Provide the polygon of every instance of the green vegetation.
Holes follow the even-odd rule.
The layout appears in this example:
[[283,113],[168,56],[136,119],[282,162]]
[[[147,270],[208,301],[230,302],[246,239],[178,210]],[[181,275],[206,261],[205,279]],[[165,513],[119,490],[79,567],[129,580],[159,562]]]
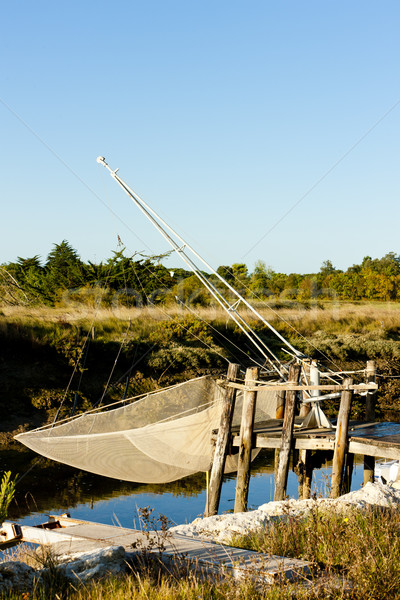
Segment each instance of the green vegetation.
[[0,525],[7,519],[8,511],[9,506],[13,499],[15,494],[16,478],[12,479],[11,475],[11,471],[3,472],[3,475],[0,486]]
[[[240,363],[244,367],[250,365],[253,352],[243,334],[226,316],[221,309],[196,307],[194,315],[179,306],[113,307],[94,310],[90,307],[80,305],[72,307],[20,306],[3,306],[0,310],[0,378],[0,406],[3,410],[2,431],[9,431],[23,424],[27,426],[38,425],[53,418],[62,402],[61,415],[89,409],[101,399],[106,403],[121,399],[124,393],[133,396],[207,373],[220,374],[225,371],[228,360]],[[292,301],[271,306],[259,304],[260,311],[294,346],[319,359],[335,370],[362,370],[367,359],[377,360],[379,390],[377,417],[384,420],[398,420],[400,412],[400,312],[396,303],[321,303],[308,305]],[[253,325],[258,334],[283,360],[287,359],[281,348],[281,344],[262,323],[253,321]],[[361,416],[362,406],[354,402],[354,416]],[[245,309],[241,309],[244,316],[251,320],[253,316]],[[111,373],[110,384],[105,392],[104,385]],[[9,411],[10,399],[13,403],[13,411]]]
[[[137,306],[160,303],[175,304],[177,299],[194,306],[208,306],[213,303],[193,273],[181,268],[168,269],[159,262],[163,257],[149,257],[135,253],[128,257],[121,246],[107,261],[98,264],[81,261],[78,252],[64,239],[60,244],[55,244],[43,264],[39,255],[28,258],[19,257],[16,262],[0,265],[0,296],[4,304],[17,305],[66,305],[81,304],[106,307]],[[242,263],[218,267],[217,272],[245,297],[286,301],[315,302],[324,300],[335,301],[357,301],[364,300],[393,301],[400,300],[400,255],[391,252],[380,258],[365,257],[360,265],[354,265],[343,271],[336,269],[329,260],[324,261],[319,272],[310,274],[285,274],[275,272],[260,260],[256,262],[253,272],[249,272],[246,264]],[[221,285],[216,276],[204,273],[217,288]]]

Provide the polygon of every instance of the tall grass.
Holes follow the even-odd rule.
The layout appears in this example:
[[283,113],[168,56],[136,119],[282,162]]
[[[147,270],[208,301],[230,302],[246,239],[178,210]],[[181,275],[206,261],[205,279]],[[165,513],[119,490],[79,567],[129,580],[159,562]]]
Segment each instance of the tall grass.
[[[234,544],[256,551],[282,556],[301,558],[312,562],[320,573],[331,576],[340,576],[347,584],[347,595],[355,600],[385,600],[391,598],[400,598],[400,515],[397,508],[381,509],[373,509],[363,512],[352,510],[335,513],[319,510],[317,504],[309,517],[305,518],[292,517],[288,514],[286,519],[271,523],[266,529],[246,538],[232,540]],[[342,597],[341,595],[328,597]]]

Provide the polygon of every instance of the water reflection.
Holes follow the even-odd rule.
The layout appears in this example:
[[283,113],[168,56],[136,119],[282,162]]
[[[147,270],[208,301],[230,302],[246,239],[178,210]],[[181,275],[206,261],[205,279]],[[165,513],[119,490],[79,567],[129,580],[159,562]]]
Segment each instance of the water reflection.
[[[17,490],[16,502],[10,510],[9,517],[21,523],[36,524],[46,519],[47,514],[56,514],[68,511],[74,517],[110,524],[119,524],[125,527],[139,527],[137,508],[148,506],[154,508],[154,515],[163,514],[174,524],[189,522],[203,514],[206,501],[206,481],[205,474],[201,473],[172,483],[152,485],[130,483],[98,476],[71,468],[41,457],[28,450],[11,449],[0,452],[0,470],[11,470],[14,474],[19,473],[20,479]],[[274,455],[272,451],[262,451],[253,463],[249,497],[249,508],[254,508],[273,499],[274,489],[273,467]],[[235,496],[236,474],[225,475],[221,496],[220,512],[233,510]],[[313,491],[319,495],[327,495],[331,468],[325,467],[314,472],[313,482]],[[290,471],[287,492],[290,497],[298,498],[298,480],[294,473]],[[362,465],[356,461],[352,489],[361,487],[363,472]]]

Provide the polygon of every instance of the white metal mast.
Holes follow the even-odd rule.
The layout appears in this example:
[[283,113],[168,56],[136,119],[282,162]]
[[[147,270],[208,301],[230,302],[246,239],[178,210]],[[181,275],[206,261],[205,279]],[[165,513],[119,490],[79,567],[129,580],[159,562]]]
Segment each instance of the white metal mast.
[[[266,360],[278,374],[286,379],[286,370],[275,355],[255,332],[251,328],[237,310],[240,301],[284,343],[287,348],[299,359],[304,358],[303,354],[296,349],[267,321],[261,316],[259,312],[210,265],[176,232],[141,198],[117,175],[118,169],[112,170],[106,162],[104,157],[98,156],[97,162],[105,167],[120,186],[174,249],[212,295],[236,323]],[[214,285],[204,275],[193,261],[187,254],[186,250],[191,252],[210,271],[239,299],[231,305]],[[171,237],[166,229],[177,239]]]

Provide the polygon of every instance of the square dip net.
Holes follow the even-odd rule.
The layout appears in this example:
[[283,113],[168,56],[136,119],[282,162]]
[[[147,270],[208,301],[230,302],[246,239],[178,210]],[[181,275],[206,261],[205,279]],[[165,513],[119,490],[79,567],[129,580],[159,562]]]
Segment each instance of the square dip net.
[[[201,471],[205,472],[211,468],[213,453],[212,434],[219,427],[223,403],[224,389],[209,375],[151,393],[139,399],[129,399],[112,408],[89,412],[62,422],[17,435],[16,439],[39,454],[59,462],[100,475],[127,481],[146,483],[167,483]],[[260,391],[257,396],[256,421],[264,421],[275,417],[276,392]],[[240,424],[243,400],[242,394],[237,393],[233,425]],[[232,456],[227,459],[226,471],[235,471],[236,457]]]

